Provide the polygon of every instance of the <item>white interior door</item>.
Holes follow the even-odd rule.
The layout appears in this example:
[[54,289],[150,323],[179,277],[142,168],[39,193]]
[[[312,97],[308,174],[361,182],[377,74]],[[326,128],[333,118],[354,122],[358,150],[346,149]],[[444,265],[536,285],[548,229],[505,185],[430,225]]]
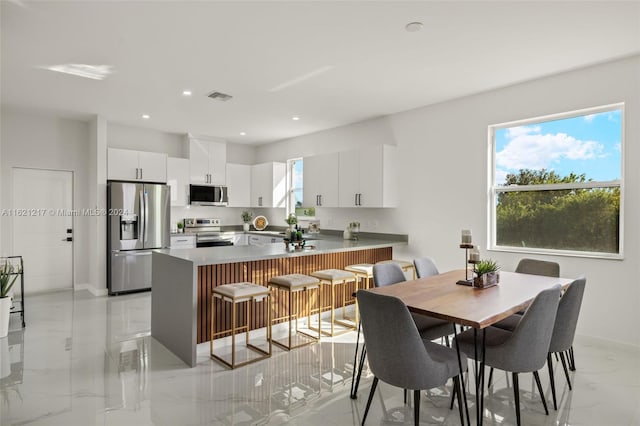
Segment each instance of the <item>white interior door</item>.
[[73,172],[65,171],[13,168],[13,254],[23,256],[25,273],[25,291],[33,292],[73,288],[73,234],[66,231],[73,229],[73,216],[65,213],[73,210]]

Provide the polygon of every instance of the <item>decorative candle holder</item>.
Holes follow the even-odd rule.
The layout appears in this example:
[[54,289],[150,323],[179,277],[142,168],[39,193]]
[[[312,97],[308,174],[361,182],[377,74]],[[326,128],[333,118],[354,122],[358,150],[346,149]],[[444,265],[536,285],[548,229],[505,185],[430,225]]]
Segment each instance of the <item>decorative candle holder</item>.
[[[474,265],[480,262],[479,256],[479,252],[473,244],[469,243],[462,243],[458,246],[465,249],[465,279],[457,281],[457,284],[462,285],[469,286],[473,286],[473,271],[471,277],[469,277],[469,269],[468,265],[470,264]],[[473,256],[470,258],[469,254],[469,250],[477,252],[477,256]]]

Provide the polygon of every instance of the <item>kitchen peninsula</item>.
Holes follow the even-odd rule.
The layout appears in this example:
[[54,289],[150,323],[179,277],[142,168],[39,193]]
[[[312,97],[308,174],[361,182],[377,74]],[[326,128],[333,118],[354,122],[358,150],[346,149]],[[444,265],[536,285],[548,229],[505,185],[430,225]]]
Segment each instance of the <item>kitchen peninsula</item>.
[[[261,246],[234,246],[188,249],[177,249],[159,250],[153,253],[152,282],[151,335],[191,367],[196,365],[196,344],[209,341],[211,317],[211,294],[213,287],[224,284],[245,281],[266,286],[272,276],[294,273],[308,274],[319,269],[335,268],[339,269],[351,264],[376,262],[391,259],[393,246],[407,245],[407,235],[373,234],[368,237],[365,233],[356,241],[330,236],[307,242],[312,247],[289,253],[283,243],[266,244]],[[216,305],[216,331],[228,328],[231,313],[222,305]],[[262,311],[263,307],[261,302],[250,319],[251,329],[264,327]],[[281,316],[281,310],[287,300],[274,294],[273,303],[276,310],[274,318]],[[303,298],[296,300],[302,310],[306,309]],[[327,290],[323,295],[324,301],[330,296]]]

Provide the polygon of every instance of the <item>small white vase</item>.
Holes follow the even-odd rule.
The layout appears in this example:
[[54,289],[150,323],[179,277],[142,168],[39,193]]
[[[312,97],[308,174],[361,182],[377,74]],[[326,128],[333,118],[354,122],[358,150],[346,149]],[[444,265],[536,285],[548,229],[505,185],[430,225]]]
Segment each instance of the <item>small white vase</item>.
[[6,337],[8,333],[9,320],[10,316],[11,298],[9,297],[0,298],[0,338]]
[[250,230],[250,223],[246,222],[244,223],[243,224],[243,229],[246,233],[247,232]]

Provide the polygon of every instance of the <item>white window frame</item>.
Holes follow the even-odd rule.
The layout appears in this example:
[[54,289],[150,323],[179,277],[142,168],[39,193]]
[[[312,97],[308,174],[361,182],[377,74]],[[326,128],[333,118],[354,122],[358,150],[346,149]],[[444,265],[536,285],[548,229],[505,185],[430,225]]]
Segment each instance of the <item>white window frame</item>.
[[[624,213],[625,139],[625,103],[620,103],[612,104],[555,114],[491,125],[488,128],[488,199],[487,249],[493,251],[540,254],[564,256],[599,258],[620,260],[624,259]],[[621,179],[612,181],[597,181],[562,184],[552,184],[517,186],[501,187],[495,185],[495,131],[499,129],[535,124],[542,122],[570,118],[611,111],[621,109]],[[619,253],[613,253],[578,251],[527,247],[497,246],[496,208],[497,194],[503,192],[518,192],[547,190],[586,189],[603,188],[606,187],[618,187],[620,191],[619,234]]]
[[[302,156],[297,158],[288,159],[286,163],[287,164],[286,173],[286,218],[290,214],[295,214],[295,202],[294,191],[299,190],[303,191],[303,187],[299,188],[293,187],[294,166],[297,161],[303,161]],[[304,187],[304,181],[303,184]]]

